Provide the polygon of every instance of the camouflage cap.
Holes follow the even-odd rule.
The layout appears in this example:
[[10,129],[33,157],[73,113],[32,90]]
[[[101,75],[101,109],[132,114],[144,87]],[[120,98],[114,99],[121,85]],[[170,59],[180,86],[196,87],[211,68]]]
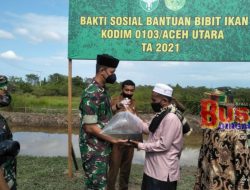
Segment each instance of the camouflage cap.
[[7,90],[7,88],[8,80],[6,76],[2,75],[0,75],[0,90]]
[[0,107],[4,107],[9,105],[10,104],[12,99],[10,95],[7,90],[8,80],[6,76],[2,75],[0,75]]

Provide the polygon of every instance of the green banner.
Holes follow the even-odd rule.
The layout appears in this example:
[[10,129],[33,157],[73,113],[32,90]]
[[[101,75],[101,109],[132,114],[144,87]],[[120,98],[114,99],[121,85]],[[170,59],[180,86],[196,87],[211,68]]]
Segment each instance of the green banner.
[[69,17],[68,52],[68,58],[75,59],[96,59],[96,55],[104,53],[110,54],[122,60],[144,60],[201,61],[250,61],[250,29],[249,24],[250,0],[149,0],[70,0]]

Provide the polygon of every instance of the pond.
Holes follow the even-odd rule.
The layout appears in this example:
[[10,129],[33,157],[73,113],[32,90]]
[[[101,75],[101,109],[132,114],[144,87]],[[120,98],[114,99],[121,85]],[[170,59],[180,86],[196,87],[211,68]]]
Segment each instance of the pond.
[[[58,156],[67,156],[68,152],[68,135],[66,130],[58,129],[53,129],[51,130],[45,129],[29,128],[25,130],[18,128],[12,128],[13,135],[13,139],[19,141],[21,145],[21,149],[19,155],[42,156],[51,156],[49,157]],[[185,138],[185,146],[182,153],[181,158],[181,165],[196,166],[198,158],[200,142],[201,140],[201,135],[192,135]],[[145,151],[135,149],[135,155],[134,153],[133,163],[139,164],[143,164],[145,155]],[[80,157],[78,142],[78,138],[77,131],[73,131],[72,138],[72,142],[76,157]]]

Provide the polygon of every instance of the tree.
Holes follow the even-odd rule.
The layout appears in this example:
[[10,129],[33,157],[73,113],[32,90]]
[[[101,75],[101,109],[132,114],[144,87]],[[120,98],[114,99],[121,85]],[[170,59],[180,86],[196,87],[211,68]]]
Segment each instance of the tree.
[[39,83],[39,76],[34,74],[26,74],[26,79],[27,83],[28,83],[33,86],[36,85],[40,84]]
[[77,77],[73,77],[72,80],[72,95],[75,96],[80,96],[82,92],[83,88],[87,87],[86,86],[86,83],[84,83],[82,78],[79,76],[75,76]]
[[51,75],[49,75],[48,79],[48,83],[60,84],[67,83],[67,76],[57,73]]
[[75,86],[83,86],[84,82],[83,84],[83,79],[79,76],[75,76],[77,77],[73,77],[72,80],[72,85]]

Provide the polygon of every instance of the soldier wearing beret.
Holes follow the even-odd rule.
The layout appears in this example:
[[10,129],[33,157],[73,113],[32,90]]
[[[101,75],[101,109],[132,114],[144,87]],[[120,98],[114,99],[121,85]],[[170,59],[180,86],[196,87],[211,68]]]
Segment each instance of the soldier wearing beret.
[[79,108],[81,112],[81,124],[79,138],[79,143],[82,161],[83,169],[85,172],[85,183],[86,189],[90,190],[103,190],[106,188],[107,180],[107,171],[109,162],[109,158],[111,151],[111,143],[115,144],[120,143],[126,142],[126,140],[116,139],[109,136],[100,133],[101,131],[111,118],[112,116],[112,110],[110,102],[110,97],[105,87],[105,83],[114,83],[116,79],[115,71],[118,65],[119,60],[109,55],[104,54],[102,55],[97,55],[96,74],[92,81],[83,91],[81,98],[81,102]]

